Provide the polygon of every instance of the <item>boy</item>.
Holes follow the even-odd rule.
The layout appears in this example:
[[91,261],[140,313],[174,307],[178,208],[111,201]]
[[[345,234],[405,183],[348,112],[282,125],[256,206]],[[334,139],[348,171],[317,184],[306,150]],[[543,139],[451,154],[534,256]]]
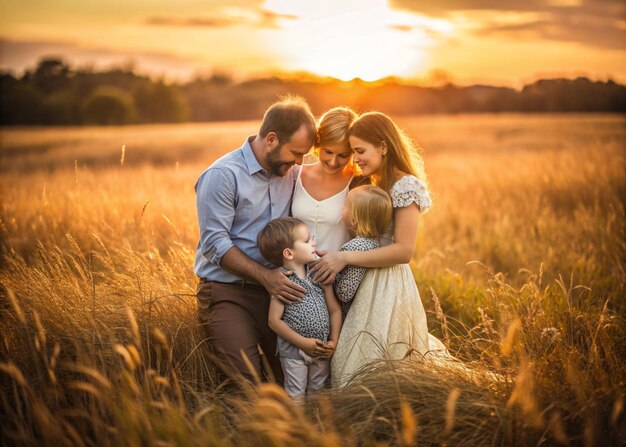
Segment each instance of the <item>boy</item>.
[[291,397],[300,398],[323,387],[329,375],[330,367],[330,359],[335,349],[342,323],[341,309],[334,293],[332,285],[321,286],[313,282],[308,273],[307,264],[317,259],[315,248],[315,241],[311,238],[306,225],[298,219],[291,217],[283,217],[271,221],[258,235],[257,243],[261,253],[267,260],[277,266],[294,272],[289,278],[305,289],[305,296],[300,301],[290,304],[285,304],[273,296],[271,297],[268,320],[269,326],[277,335],[277,348],[285,377],[284,388]]

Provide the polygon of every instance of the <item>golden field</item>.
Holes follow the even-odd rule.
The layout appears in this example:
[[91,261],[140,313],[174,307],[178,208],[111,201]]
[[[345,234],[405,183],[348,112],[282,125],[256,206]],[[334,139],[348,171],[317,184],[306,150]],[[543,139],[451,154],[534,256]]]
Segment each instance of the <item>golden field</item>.
[[208,343],[197,323],[193,266],[198,231],[193,186],[198,175],[218,156],[235,148],[257,129],[257,122],[87,128],[0,129],[1,158],[0,375],[2,441],[3,445],[161,445],[464,445],[618,445],[626,439],[624,407],[626,346],[625,291],[626,117],[615,115],[461,115],[403,118],[398,121],[423,148],[434,205],[421,219],[419,240],[412,266],[429,318],[430,331],[443,338],[463,366],[427,365],[411,354],[404,361],[374,363],[344,390],[327,392],[298,407],[275,385],[225,387],[219,380]]

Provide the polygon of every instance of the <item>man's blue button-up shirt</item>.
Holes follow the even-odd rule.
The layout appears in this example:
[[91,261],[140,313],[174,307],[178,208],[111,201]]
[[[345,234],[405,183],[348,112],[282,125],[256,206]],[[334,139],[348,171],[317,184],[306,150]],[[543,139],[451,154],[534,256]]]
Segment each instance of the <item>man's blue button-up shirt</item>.
[[250,144],[254,136],[247,138],[242,147],[220,158],[201,174],[195,186],[200,235],[197,250],[194,269],[196,275],[207,280],[232,283],[243,279],[221,268],[220,262],[225,253],[234,246],[258,263],[269,268],[275,267],[262,257],[257,246],[257,235],[270,220],[289,215],[296,172],[292,167],[284,177],[269,174],[261,166],[252,151]]

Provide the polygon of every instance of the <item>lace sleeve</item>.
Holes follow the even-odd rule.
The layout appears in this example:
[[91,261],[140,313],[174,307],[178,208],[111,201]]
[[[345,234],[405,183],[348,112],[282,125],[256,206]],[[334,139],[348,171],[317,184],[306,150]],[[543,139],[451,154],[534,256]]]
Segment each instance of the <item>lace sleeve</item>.
[[[366,268],[355,266],[348,266],[337,274],[335,281],[335,292],[340,302],[345,304],[350,302],[353,298],[366,272]],[[365,251],[380,247],[380,245],[377,241],[367,238],[358,237],[343,245],[339,251]]]
[[425,183],[419,179],[411,175],[407,175],[396,182],[391,189],[390,194],[394,208],[402,207],[406,207],[414,203],[416,203],[423,214],[431,205],[431,199]]

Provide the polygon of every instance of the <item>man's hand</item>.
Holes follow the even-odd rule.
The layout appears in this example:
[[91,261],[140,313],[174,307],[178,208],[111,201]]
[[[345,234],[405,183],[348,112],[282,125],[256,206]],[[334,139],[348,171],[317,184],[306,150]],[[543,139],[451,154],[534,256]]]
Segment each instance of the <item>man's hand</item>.
[[305,338],[304,343],[303,341],[299,347],[304,353],[311,357],[317,358],[322,356],[326,354],[327,350],[324,348],[324,344],[321,340],[312,338]]
[[320,259],[312,263],[311,271],[315,272],[313,279],[314,282],[320,282],[324,284],[332,284],[337,274],[346,267],[346,263],[344,259],[344,252],[332,252],[318,251],[318,253],[321,257]]
[[289,275],[294,274],[290,272],[285,272],[278,268],[276,269],[268,270],[262,277],[261,283],[269,293],[285,304],[291,304],[299,301],[304,297],[305,289],[295,283],[289,279]]

